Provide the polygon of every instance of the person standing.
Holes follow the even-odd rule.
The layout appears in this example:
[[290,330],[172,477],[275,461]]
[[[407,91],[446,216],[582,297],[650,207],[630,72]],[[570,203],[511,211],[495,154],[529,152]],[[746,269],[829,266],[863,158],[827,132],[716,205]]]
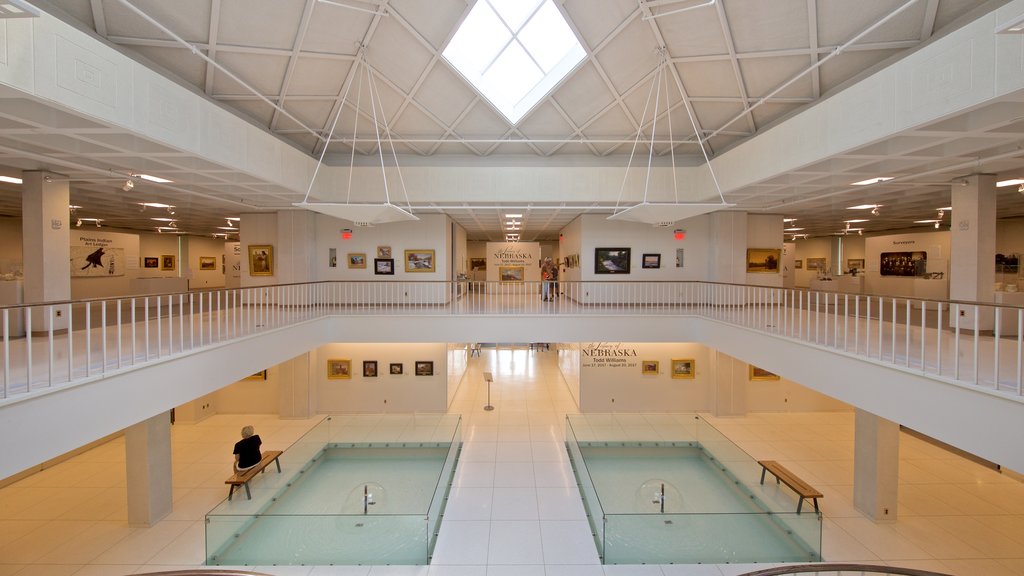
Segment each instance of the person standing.
[[541,268],[542,286],[542,301],[548,301],[553,299],[552,288],[554,283],[553,281],[556,274],[556,268],[550,257],[546,257],[543,261]]

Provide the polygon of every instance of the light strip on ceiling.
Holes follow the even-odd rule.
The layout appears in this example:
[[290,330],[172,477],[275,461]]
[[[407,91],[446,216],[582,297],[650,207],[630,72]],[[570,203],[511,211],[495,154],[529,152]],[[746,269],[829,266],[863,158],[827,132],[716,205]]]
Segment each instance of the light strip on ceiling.
[[851,183],[851,185],[858,186],[863,186],[875,184],[895,179],[892,177],[876,177],[857,182]]
[[1018,179],[1011,179],[997,182],[996,185],[998,187],[1017,186],[1016,185],[1024,184],[1024,179]]
[[166,179],[146,174],[132,174],[133,177],[145,180],[156,183],[173,183],[173,180]]
[[19,178],[4,176],[0,176],[0,182],[5,182],[15,184],[22,184],[23,180]]
[[32,18],[39,17],[41,13],[38,8],[29,4],[23,0],[4,0],[0,2],[0,19]]

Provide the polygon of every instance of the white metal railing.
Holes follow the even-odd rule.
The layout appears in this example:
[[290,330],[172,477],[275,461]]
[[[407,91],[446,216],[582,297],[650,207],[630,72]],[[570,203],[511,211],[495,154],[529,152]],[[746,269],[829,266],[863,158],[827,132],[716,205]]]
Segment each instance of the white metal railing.
[[965,382],[1021,398],[1024,342],[1024,308],[973,302],[943,301],[705,282],[560,282],[549,287],[558,298],[542,300],[543,282],[318,282],[0,307],[0,399],[102,376],[122,369],[191,352],[205,347],[327,315],[534,315],[578,316],[591,315],[687,315],[704,317],[761,332],[835,350],[945,380]]

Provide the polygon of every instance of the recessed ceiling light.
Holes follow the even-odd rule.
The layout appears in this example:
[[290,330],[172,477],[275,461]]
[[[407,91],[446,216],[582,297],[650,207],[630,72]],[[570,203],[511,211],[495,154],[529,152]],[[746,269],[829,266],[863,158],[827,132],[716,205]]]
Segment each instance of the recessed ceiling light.
[[851,185],[858,186],[863,186],[875,184],[882,182],[888,181],[893,179],[893,177],[878,177],[851,183]]
[[793,222],[797,220],[797,218],[784,218],[783,221],[785,223]]
[[1010,179],[996,182],[996,186],[999,187],[1013,186],[1017,185],[1024,184],[1024,179],[1018,179]]
[[504,214],[505,218],[510,218],[508,219],[515,218],[520,218],[524,215],[520,214]]
[[134,174],[131,176],[152,182],[159,183],[172,183],[173,180],[166,179],[146,174]]
[[933,219],[928,219],[926,220],[922,220],[914,221],[914,223],[930,224],[934,223],[941,222],[941,220]]
[[861,205],[853,206],[846,208],[849,209],[853,209],[857,210],[864,209],[872,209],[877,208],[881,206],[880,204],[863,204]]
[[78,205],[69,205],[69,209],[71,209],[73,210],[82,208],[82,206]]
[[938,210],[949,211],[953,210],[951,206],[946,206],[948,207],[943,207],[936,209]]
[[22,184],[24,181],[20,178],[11,177],[7,176],[0,176],[0,181],[15,184]]
[[216,228],[223,230],[237,231],[239,229],[235,227],[227,227],[221,226]]
[[161,203],[149,202],[143,202],[138,204],[145,207],[162,208],[174,208],[174,206]]
[[790,232],[804,230],[804,228],[800,227],[795,227],[791,228],[785,228],[784,231],[786,232]]
[[155,218],[150,218],[155,221],[168,222],[172,222],[176,220],[172,218],[165,218],[153,217]]
[[853,219],[849,220],[845,220],[844,222],[849,223],[856,223],[867,222],[870,220],[868,219]]

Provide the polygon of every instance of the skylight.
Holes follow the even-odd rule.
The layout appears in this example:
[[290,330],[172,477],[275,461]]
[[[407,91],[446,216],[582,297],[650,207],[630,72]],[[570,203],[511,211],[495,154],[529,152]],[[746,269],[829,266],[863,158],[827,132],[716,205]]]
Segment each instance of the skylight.
[[587,54],[552,0],[478,0],[443,52],[443,57],[514,125],[559,83]]

